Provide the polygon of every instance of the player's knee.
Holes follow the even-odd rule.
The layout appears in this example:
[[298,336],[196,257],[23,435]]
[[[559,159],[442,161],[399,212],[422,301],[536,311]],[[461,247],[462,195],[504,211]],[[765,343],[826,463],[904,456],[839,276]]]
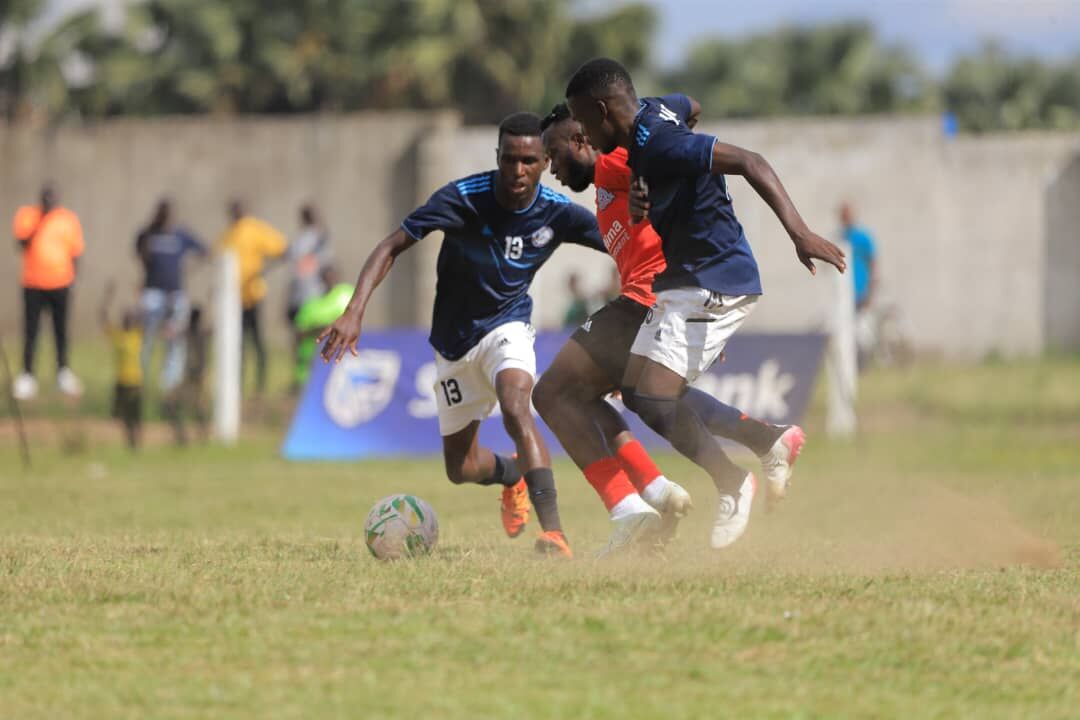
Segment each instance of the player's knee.
[[468,456],[461,458],[444,457],[444,464],[447,477],[451,483],[457,485],[475,482],[475,475],[477,474],[476,463]]
[[505,406],[502,409],[502,415],[504,427],[511,438],[518,439],[522,437],[534,427],[534,423],[528,403],[515,403],[509,407]]
[[645,424],[662,436],[670,440],[675,433],[678,411],[676,398],[659,397],[637,394],[633,394],[633,408]]
[[565,391],[565,387],[556,374],[545,373],[538,381],[533,391],[532,402],[541,417],[546,420],[552,416],[556,410]]

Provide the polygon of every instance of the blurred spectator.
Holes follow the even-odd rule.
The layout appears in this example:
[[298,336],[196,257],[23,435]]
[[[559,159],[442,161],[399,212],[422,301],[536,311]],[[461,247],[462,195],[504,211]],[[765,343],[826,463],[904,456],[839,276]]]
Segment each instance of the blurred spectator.
[[571,273],[567,280],[567,289],[571,299],[563,319],[563,327],[572,327],[580,325],[589,317],[589,306],[588,299],[581,288],[580,276],[576,273]]
[[300,228],[298,233],[289,245],[285,259],[290,263],[290,277],[287,310],[287,321],[291,326],[297,313],[302,305],[309,300],[322,295],[327,288],[321,278],[323,268],[327,266],[330,260],[329,236],[312,205],[306,204],[300,208]]
[[199,428],[200,439],[205,443],[209,435],[209,413],[204,390],[204,379],[208,362],[208,349],[210,332],[201,322],[202,310],[198,305],[191,309],[188,325],[183,337],[185,345],[185,363],[182,382],[166,400],[165,415],[172,424],[176,443],[181,446],[187,445],[187,437],[184,423],[187,416],[193,416]]
[[350,283],[340,283],[336,270],[331,266],[326,266],[320,274],[322,286],[328,289],[324,294],[310,299],[300,308],[294,319],[294,326],[298,342],[295,354],[296,363],[293,374],[293,388],[298,389],[306,383],[310,371],[311,361],[317,350],[316,339],[321,332],[343,314],[352,296],[354,288]]
[[301,307],[310,300],[321,296],[328,288],[321,279],[322,272],[330,260],[330,254],[328,233],[322,225],[313,206],[305,203],[300,209],[300,230],[290,244],[285,257],[290,267],[290,277],[286,310],[286,318],[293,335],[293,353],[295,357],[301,342],[301,337],[295,326],[294,321]]
[[57,365],[57,381],[60,391],[70,396],[82,395],[82,383],[69,367],[67,321],[70,292],[76,276],[76,260],[84,251],[84,241],[80,223],[75,213],[56,204],[54,188],[46,184],[41,190],[40,204],[20,207],[14,217],[13,232],[22,257],[22,283],[24,306],[24,336],[23,371],[13,382],[13,394],[18,399],[30,399],[38,393],[38,384],[34,375],[34,359],[41,312],[47,309],[52,317]]
[[187,323],[190,304],[185,290],[184,275],[184,258],[190,252],[204,258],[207,254],[207,247],[190,232],[173,224],[171,204],[166,198],[158,203],[151,221],[139,233],[136,240],[136,252],[144,268],[144,283],[140,301],[143,329],[143,343],[141,353],[141,364],[144,376],[149,376],[154,344],[159,331],[163,333],[166,344],[166,353],[160,377],[160,387],[168,393],[179,384],[184,366],[184,341],[182,336]]
[[219,240],[219,247],[236,252],[239,268],[241,301],[243,310],[242,325],[245,341],[245,351],[249,340],[255,350],[256,366],[256,387],[258,395],[264,393],[266,381],[266,352],[260,325],[260,307],[267,291],[263,270],[267,259],[283,256],[287,247],[285,237],[271,225],[248,214],[240,200],[231,200],[227,208],[230,224]]
[[876,338],[873,302],[877,284],[876,245],[872,236],[866,228],[856,224],[854,211],[850,203],[845,202],[839,209],[843,237],[850,247],[849,261],[853,276],[856,311],[856,339],[858,350],[860,367],[864,366],[867,357],[872,353]]
[[109,310],[115,289],[111,282],[107,287],[100,311],[100,323],[114,348],[116,377],[112,409],[113,417],[122,421],[128,446],[133,450],[138,448],[140,440],[142,408],[142,386],[143,376],[140,358],[142,343],[142,331],[138,323],[138,314],[132,309],[124,309],[120,326],[113,325],[109,317]]

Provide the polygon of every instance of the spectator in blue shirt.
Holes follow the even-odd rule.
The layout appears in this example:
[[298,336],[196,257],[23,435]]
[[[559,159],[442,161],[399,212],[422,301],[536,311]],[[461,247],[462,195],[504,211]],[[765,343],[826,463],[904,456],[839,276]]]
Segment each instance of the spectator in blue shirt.
[[876,258],[876,246],[873,237],[866,228],[856,224],[853,208],[848,202],[840,206],[840,216],[843,238],[851,247],[850,259],[855,289],[855,301],[857,311],[861,312],[869,308],[877,283]]
[[168,199],[160,201],[150,222],[138,235],[136,241],[136,252],[143,265],[145,276],[140,304],[144,328],[141,361],[144,377],[148,377],[155,339],[160,331],[166,340],[166,354],[161,373],[160,386],[166,393],[171,391],[181,382],[184,365],[184,332],[187,325],[190,306],[184,283],[184,258],[190,252],[204,258],[208,252],[206,245],[188,231],[173,224],[171,203]]

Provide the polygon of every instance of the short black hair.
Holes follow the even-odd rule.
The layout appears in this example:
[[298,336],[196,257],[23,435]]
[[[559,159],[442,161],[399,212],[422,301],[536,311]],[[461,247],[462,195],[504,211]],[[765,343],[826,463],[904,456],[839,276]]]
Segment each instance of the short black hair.
[[623,65],[617,61],[609,58],[595,58],[584,63],[573,75],[567,86],[565,96],[569,98],[581,95],[588,95],[592,97],[603,97],[611,87],[621,85],[629,91],[634,92],[632,80],[629,73]]
[[499,125],[498,140],[501,144],[504,135],[524,137],[538,137],[542,134],[541,119],[538,115],[528,112],[516,112],[503,119]]
[[555,105],[548,114],[541,120],[541,132],[545,131],[550,127],[558,123],[571,119],[571,114],[567,104],[564,102]]

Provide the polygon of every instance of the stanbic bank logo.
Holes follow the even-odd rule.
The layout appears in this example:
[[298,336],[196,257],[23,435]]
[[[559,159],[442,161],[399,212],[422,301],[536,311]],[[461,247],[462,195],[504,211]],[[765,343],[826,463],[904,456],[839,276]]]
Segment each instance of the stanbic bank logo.
[[762,363],[757,373],[724,373],[721,369],[719,374],[703,373],[692,385],[725,403],[738,408],[748,414],[770,422],[777,422],[786,419],[790,412],[787,396],[797,383],[792,373],[781,372],[779,363],[772,357]]
[[345,428],[351,428],[369,421],[379,415],[391,401],[400,371],[401,359],[397,352],[381,350],[363,350],[355,357],[348,353],[332,370],[324,386],[323,403],[328,416],[338,425]]

